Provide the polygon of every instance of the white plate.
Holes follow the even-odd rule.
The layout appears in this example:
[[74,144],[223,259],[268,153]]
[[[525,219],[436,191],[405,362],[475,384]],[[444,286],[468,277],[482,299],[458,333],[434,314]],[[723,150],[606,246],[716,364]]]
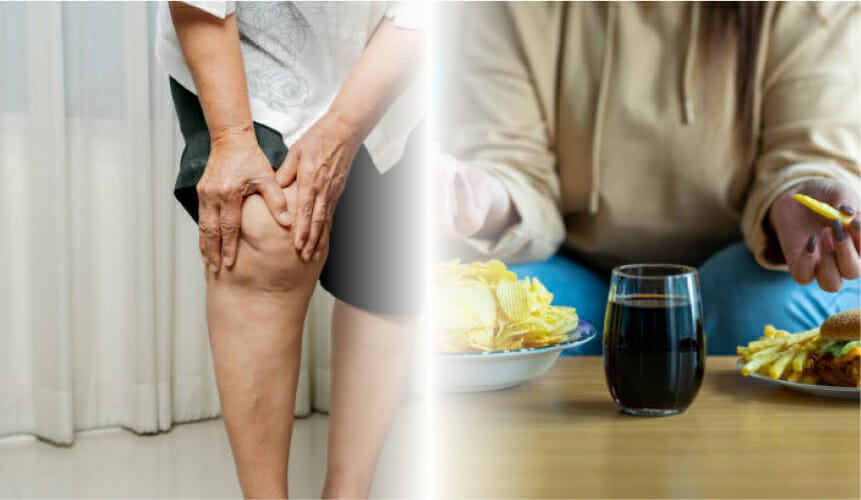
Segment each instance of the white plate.
[[[774,384],[783,386],[792,390],[816,396],[837,399],[857,399],[861,398],[861,388],[851,387],[842,387],[825,385],[805,384],[784,380],[776,380],[764,375],[758,373],[754,373],[748,376],[753,378]],[[739,360],[737,367],[739,369],[744,365],[743,361]]]
[[505,351],[469,353],[436,353],[434,357],[434,369],[435,387],[439,390],[447,392],[468,392],[489,391],[511,387],[544,375],[552,366],[563,351],[586,343],[596,336],[595,326],[586,320],[580,319],[577,328],[570,333],[568,340],[552,346]]

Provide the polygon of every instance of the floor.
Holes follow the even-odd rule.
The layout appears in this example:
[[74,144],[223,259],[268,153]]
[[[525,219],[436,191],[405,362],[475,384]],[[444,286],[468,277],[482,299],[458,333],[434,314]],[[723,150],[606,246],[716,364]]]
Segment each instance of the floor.
[[[29,438],[0,440],[0,498],[240,498],[240,494],[222,420],[216,419],[174,426],[170,432],[148,436],[140,436],[122,429],[110,429],[80,433],[72,447],[60,447]],[[418,405],[407,403],[400,413],[381,457],[371,495],[377,498],[416,497],[420,466],[417,460],[420,441],[417,431],[419,418]],[[295,422],[289,473],[290,495],[297,498],[319,498],[325,473],[327,416],[319,413]]]

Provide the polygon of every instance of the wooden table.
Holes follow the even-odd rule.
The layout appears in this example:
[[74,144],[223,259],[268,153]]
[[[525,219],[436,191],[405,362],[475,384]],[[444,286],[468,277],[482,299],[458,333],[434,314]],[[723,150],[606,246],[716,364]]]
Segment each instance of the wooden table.
[[696,400],[684,414],[668,417],[634,417],[617,412],[605,384],[601,357],[562,357],[545,377],[512,389],[485,393],[439,395],[437,401],[437,455],[435,488],[440,496],[473,497],[634,497],[859,498],[859,401],[823,399],[797,393],[760,381],[742,377],[735,369],[735,357],[708,357],[704,382]]

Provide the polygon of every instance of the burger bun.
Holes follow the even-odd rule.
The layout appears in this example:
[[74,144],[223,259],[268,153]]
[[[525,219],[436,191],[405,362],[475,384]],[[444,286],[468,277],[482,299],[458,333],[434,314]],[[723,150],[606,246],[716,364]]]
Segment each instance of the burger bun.
[[857,308],[838,313],[826,319],[821,326],[819,334],[821,340],[847,341],[853,341],[861,339],[861,309]]

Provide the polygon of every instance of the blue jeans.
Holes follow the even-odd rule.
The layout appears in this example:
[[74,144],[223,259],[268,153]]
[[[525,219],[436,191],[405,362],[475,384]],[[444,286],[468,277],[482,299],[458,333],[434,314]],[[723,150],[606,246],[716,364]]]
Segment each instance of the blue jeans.
[[[735,354],[735,348],[761,336],[766,323],[791,332],[803,331],[819,325],[827,317],[839,311],[858,307],[861,300],[861,280],[844,281],[842,289],[837,293],[832,294],[822,291],[815,282],[806,286],[796,284],[788,273],[763,269],[741,243],[733,244],[711,256],[699,269],[708,354],[725,355]],[[579,316],[595,324],[599,334],[596,339],[578,349],[571,350],[567,354],[600,355],[602,350],[601,335],[609,286],[608,279],[567,258],[557,255],[545,261],[510,266],[520,276],[534,276],[539,278],[554,295],[554,304],[576,307]]]

